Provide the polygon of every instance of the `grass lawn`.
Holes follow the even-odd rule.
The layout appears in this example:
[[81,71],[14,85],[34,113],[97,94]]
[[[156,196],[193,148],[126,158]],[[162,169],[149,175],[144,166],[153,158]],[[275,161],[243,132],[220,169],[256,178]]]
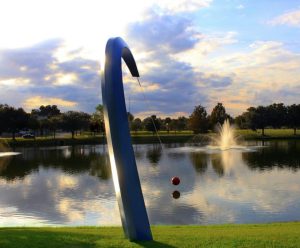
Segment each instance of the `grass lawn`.
[[62,247],[84,247],[88,248],[97,247],[191,247],[285,247],[300,247],[300,222],[291,222],[289,223],[255,224],[247,224],[237,225],[233,224],[227,225],[197,226],[152,226],[152,230],[155,241],[141,242],[130,242],[123,237],[123,233],[121,227],[64,227],[53,228],[49,227],[35,228],[0,228],[0,247],[3,248],[23,248],[28,247],[32,248],[39,247],[45,248]]
[[[265,129],[265,137],[263,138],[279,138],[277,139],[284,138],[300,138],[300,131],[297,131],[297,135],[294,135],[294,130],[292,129]],[[245,130],[236,130],[236,133],[246,138],[247,139],[258,139],[263,137],[262,134],[261,130],[254,131],[247,129]]]

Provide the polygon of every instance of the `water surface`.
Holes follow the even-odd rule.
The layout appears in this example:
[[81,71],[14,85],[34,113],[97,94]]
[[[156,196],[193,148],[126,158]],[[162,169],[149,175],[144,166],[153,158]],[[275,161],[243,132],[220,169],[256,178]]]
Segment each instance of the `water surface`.
[[[281,141],[264,143],[256,142],[247,145],[255,146],[255,149],[236,149],[221,151],[206,152],[198,148],[182,148],[176,144],[165,145],[162,151],[158,145],[135,145],[134,149],[148,213],[151,224],[201,224],[224,223],[249,223],[300,220],[300,141]],[[0,226],[71,225],[117,225],[121,224],[115,196],[107,151],[105,145],[91,146],[60,147],[38,148],[24,148],[16,150],[21,155],[0,157]],[[174,186],[169,182],[172,176],[180,176],[181,182],[180,186]],[[178,199],[173,199],[173,193],[176,189],[181,194]]]

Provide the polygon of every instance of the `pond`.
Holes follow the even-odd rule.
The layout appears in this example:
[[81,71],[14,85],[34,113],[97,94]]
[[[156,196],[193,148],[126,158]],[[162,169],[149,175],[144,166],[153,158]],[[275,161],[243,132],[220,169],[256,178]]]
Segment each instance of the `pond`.
[[[198,149],[177,149],[183,145],[175,144],[165,145],[162,150],[159,145],[134,145],[134,149],[149,219],[151,224],[206,224],[229,223],[249,223],[291,221],[300,220],[300,141],[275,141],[262,143],[258,141],[246,144],[256,146],[256,150],[232,150],[204,152]],[[88,146],[32,148],[20,148],[16,150],[21,155],[0,157],[0,226],[91,225],[121,225],[112,179],[106,145]],[[177,187],[171,184],[170,179],[174,176],[179,176],[182,181]]]

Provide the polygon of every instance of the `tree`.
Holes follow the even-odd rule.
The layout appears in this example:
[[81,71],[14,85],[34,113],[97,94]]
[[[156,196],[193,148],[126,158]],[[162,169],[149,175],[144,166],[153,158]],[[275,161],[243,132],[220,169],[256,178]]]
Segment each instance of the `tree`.
[[15,136],[16,132],[28,126],[29,115],[21,108],[17,109],[13,107],[6,104],[4,105],[0,105],[0,128],[2,132],[5,131],[10,132],[12,133],[12,137],[15,141]]
[[29,117],[28,124],[28,128],[34,131],[35,137],[36,135],[36,131],[39,129],[40,125],[39,121],[38,120],[35,115],[30,114]]
[[274,128],[280,128],[285,125],[287,124],[287,107],[282,103],[274,103],[274,104],[267,106],[268,120],[268,124]]
[[56,136],[56,130],[61,126],[62,122],[62,115],[54,115],[56,116],[51,116],[48,121],[49,121],[48,124],[49,129],[53,132],[53,137],[55,140]]
[[222,125],[227,118],[229,117],[227,113],[226,112],[225,108],[222,103],[217,103],[217,104],[213,109],[211,113],[210,118],[211,126],[213,127],[218,124]]
[[170,124],[172,120],[170,117],[165,118],[165,121],[164,121],[167,132],[169,135],[170,128]]
[[247,116],[246,118],[247,112],[245,112],[241,115],[237,116],[234,120],[235,125],[241,129],[246,129],[248,128],[247,121]]
[[296,105],[297,104],[294,104],[287,107],[287,122],[289,127],[293,128],[294,132],[294,135],[296,135],[296,131],[300,126],[300,104]]
[[131,131],[131,126],[134,119],[134,116],[129,112],[127,112],[127,116],[128,120],[129,128]]
[[103,105],[102,104],[98,104],[95,109],[96,110],[93,114],[93,118],[100,122],[104,122],[104,115],[103,110],[104,112],[103,107]]
[[92,115],[90,121],[90,128],[93,133],[94,131],[94,136],[96,132],[103,132],[103,135],[105,130],[104,125],[105,127],[104,122],[103,106],[104,105],[100,104],[96,106],[95,111]]
[[177,126],[179,131],[185,130],[187,127],[188,119],[186,117],[182,116],[180,117],[178,117],[178,124]]
[[32,112],[34,114],[45,117],[48,117],[60,115],[61,113],[57,106],[58,105],[45,105],[47,106],[41,105],[39,109],[33,109]]
[[263,136],[265,135],[264,132],[265,128],[269,125],[269,120],[268,111],[267,107],[261,106],[256,107],[258,108],[253,107],[247,108],[248,114],[246,114],[246,121],[248,124],[249,128],[250,128],[253,130],[260,129],[262,130],[262,134]]
[[61,113],[57,106],[58,105],[45,105],[47,106],[42,105],[38,108],[40,109],[32,109],[31,114],[31,118],[35,119],[37,120],[39,124],[40,133],[43,137],[45,130],[46,130],[52,129],[50,127],[53,123],[54,122],[50,123],[50,118],[57,116],[59,116]]
[[135,133],[140,130],[142,129],[142,122],[140,118],[137,118],[133,120],[131,124],[131,130],[135,132]]
[[169,125],[169,129],[173,131],[175,131],[175,136],[176,134],[177,129],[178,131],[178,119],[172,119]]
[[189,126],[194,133],[204,133],[208,131],[209,122],[207,117],[207,113],[204,107],[200,105],[199,105],[195,107],[193,113],[190,115],[188,123],[189,123]]
[[87,129],[89,125],[90,121],[90,115],[86,113],[82,112],[72,111],[68,111],[62,115],[62,126],[64,130],[71,132],[72,136],[72,139],[74,139],[74,137],[75,131],[83,129]]
[[153,115],[150,117],[148,117],[143,120],[143,122],[144,126],[147,131],[151,131],[153,134],[154,135],[156,130],[157,131],[160,130],[160,126],[161,126],[159,121],[156,116],[157,115]]

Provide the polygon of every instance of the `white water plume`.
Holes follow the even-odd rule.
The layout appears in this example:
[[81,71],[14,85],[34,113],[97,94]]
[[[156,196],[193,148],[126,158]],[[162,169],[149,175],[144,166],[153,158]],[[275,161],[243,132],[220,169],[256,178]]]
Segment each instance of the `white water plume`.
[[237,144],[236,139],[235,131],[233,126],[231,126],[229,121],[230,120],[226,119],[223,125],[219,125],[219,131],[218,129],[219,135],[217,141],[217,143],[220,149],[223,150],[224,150],[236,147]]

